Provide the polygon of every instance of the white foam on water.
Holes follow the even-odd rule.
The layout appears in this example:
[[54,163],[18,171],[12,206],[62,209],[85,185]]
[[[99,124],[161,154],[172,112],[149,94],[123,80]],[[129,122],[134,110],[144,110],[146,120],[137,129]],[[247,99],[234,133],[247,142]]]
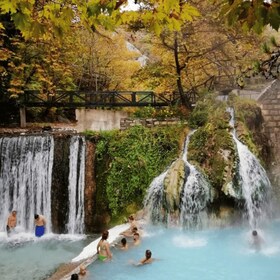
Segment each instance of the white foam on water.
[[174,237],[172,240],[173,244],[177,247],[184,248],[203,247],[207,245],[207,240],[203,238],[191,238],[185,235],[181,235],[181,236]]

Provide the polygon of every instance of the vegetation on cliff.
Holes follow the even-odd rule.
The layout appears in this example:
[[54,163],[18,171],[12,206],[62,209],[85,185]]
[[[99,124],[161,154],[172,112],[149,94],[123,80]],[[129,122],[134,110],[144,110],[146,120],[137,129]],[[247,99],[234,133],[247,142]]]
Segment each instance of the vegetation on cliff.
[[[98,202],[107,201],[113,219],[121,218],[122,214],[126,215],[140,209],[147,189],[153,178],[160,174],[171,162],[177,158],[182,148],[184,139],[186,134],[186,127],[182,125],[174,125],[174,126],[155,128],[151,129],[140,126],[136,126],[124,131],[117,131],[96,133],[87,131],[86,134],[88,138],[96,141],[97,188],[103,190],[102,194],[98,197]],[[99,167],[108,167],[100,171]]]

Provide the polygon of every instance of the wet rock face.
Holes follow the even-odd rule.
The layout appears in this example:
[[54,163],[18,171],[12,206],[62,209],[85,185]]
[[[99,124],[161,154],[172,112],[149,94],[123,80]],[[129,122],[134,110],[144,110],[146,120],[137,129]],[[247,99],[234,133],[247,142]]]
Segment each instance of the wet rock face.
[[185,173],[185,164],[183,160],[181,159],[177,159],[172,165],[168,171],[164,180],[164,187],[165,205],[166,203],[165,208],[171,210],[169,211],[174,212],[179,209],[180,201],[180,196],[184,183],[186,171]]
[[69,172],[69,157],[70,135],[64,135],[55,137],[54,142],[54,159],[52,177],[51,200],[52,222],[52,228],[53,232],[58,233],[66,233],[66,226],[68,215],[68,203],[69,199],[68,194],[68,188],[69,178],[68,180]]
[[86,232],[94,232],[96,227],[93,221],[95,201],[94,200],[96,192],[95,171],[94,167],[95,161],[95,144],[89,141],[86,141],[86,158],[85,179],[85,193],[84,191],[85,199],[85,226]]

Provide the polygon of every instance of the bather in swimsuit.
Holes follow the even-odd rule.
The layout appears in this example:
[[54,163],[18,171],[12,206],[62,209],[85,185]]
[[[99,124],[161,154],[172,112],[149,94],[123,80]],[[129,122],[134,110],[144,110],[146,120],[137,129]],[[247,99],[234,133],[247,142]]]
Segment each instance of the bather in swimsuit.
[[102,261],[105,261],[107,258],[107,256],[99,255],[98,254],[98,259]]
[[35,229],[35,235],[36,237],[40,237],[44,235],[45,231],[45,227],[43,226],[36,226]]

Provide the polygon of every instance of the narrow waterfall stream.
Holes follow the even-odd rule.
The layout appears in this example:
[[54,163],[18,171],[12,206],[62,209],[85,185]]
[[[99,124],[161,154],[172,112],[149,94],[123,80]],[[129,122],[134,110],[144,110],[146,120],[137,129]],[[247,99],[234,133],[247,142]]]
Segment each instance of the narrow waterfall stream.
[[184,187],[181,198],[182,199],[181,204],[180,223],[189,227],[192,227],[193,225],[197,225],[202,221],[199,221],[201,211],[206,208],[207,203],[210,198],[210,193],[211,187],[209,183],[201,172],[199,172],[197,168],[188,162],[187,158],[188,152],[188,147],[190,140],[191,136],[196,132],[192,131],[187,137],[185,143],[183,155],[183,159],[189,171],[189,174],[185,182]]
[[242,188],[242,195],[245,200],[245,202],[249,223],[252,229],[253,228],[257,227],[259,222],[263,217],[265,213],[265,209],[264,209],[267,199],[267,195],[271,188],[271,184],[266,172],[255,155],[251,153],[247,146],[240,142],[237,137],[234,125],[235,124],[234,117],[234,112],[232,108],[227,109],[231,116],[230,124],[232,128],[232,136],[237,148],[239,160],[238,164],[239,174],[239,182]]
[[69,169],[69,183],[68,187],[69,197],[69,212],[68,221],[67,225],[68,233],[72,234],[77,233],[83,233],[84,229],[84,197],[85,175],[85,141],[84,137],[78,136],[72,136],[70,144]]

